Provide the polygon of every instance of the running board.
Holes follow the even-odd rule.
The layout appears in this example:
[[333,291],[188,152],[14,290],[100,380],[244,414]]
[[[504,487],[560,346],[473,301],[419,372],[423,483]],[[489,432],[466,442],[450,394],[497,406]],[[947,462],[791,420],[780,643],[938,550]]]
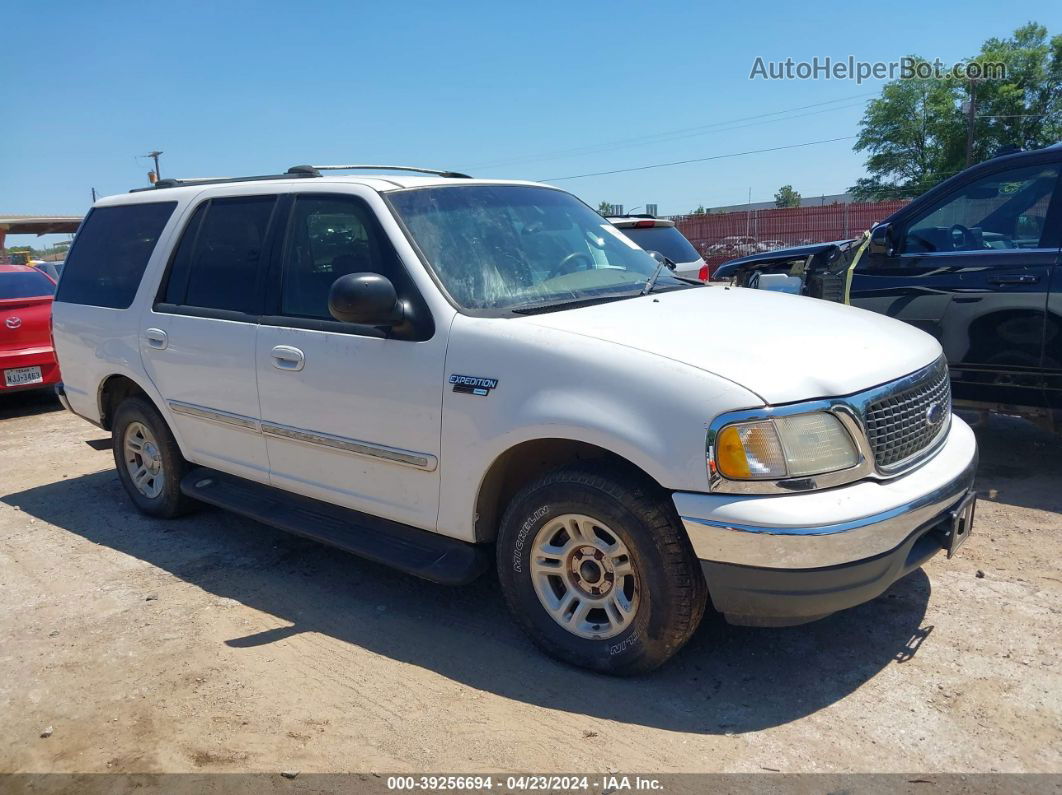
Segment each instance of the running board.
[[189,497],[230,511],[293,534],[299,535],[440,584],[458,585],[470,582],[484,572],[489,565],[488,557],[483,549],[475,545],[406,525],[372,516],[205,468],[195,468],[181,480],[181,491]]

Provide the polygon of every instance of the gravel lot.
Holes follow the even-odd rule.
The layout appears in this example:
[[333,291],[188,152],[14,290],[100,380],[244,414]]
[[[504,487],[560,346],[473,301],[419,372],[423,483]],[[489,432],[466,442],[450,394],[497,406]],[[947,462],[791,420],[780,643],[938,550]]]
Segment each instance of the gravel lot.
[[798,629],[743,629],[706,621],[690,645],[664,669],[641,679],[615,680],[567,668],[540,655],[511,624],[491,576],[457,590],[433,585],[211,509],[171,523],[136,514],[113,473],[109,436],[42,398],[6,396],[0,407],[0,772],[302,771],[413,772],[569,771],[1062,772],[1062,573],[1062,441],[1019,420],[995,416],[977,432],[982,448],[978,487],[982,499],[974,537],[952,562],[939,556],[874,602]]

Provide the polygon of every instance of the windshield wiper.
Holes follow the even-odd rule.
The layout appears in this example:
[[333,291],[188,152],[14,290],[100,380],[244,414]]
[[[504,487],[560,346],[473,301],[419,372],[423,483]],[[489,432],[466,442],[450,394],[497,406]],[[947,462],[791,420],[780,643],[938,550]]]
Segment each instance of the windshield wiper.
[[509,307],[509,311],[518,314],[533,314],[562,309],[576,308],[614,301],[632,297],[633,293],[620,293],[601,296],[587,297],[572,299],[566,299],[550,302],[535,302],[516,305]]
[[655,269],[651,276],[647,279],[641,291],[640,295],[644,295],[648,294],[653,290],[662,271],[666,267],[674,267],[675,263],[662,254]]

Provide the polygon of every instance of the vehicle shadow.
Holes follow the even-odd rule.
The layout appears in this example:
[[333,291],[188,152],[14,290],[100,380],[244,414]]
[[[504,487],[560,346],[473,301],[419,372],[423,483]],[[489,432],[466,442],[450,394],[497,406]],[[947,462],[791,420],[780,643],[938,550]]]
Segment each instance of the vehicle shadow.
[[468,686],[527,703],[591,717],[678,731],[718,734],[748,732],[793,721],[841,700],[892,662],[910,660],[933,627],[922,626],[931,587],[925,573],[916,571],[875,601],[809,625],[783,629],[735,628],[709,617],[687,647],[658,672],[631,679],[616,679],[570,668],[542,655],[510,621],[492,574],[459,589],[438,586],[216,510],[204,510],[186,518],[169,522],[146,519],[134,511],[111,470],[40,486],[0,498],[36,518],[154,565],[217,596],[227,597],[288,622],[290,626],[225,641],[233,649],[267,644],[303,632],[316,632],[437,673]]
[[981,499],[1027,508],[1062,513],[1062,492],[1053,485],[1062,482],[1062,438],[1021,418],[989,413],[985,422],[975,427],[980,456],[980,462],[975,485]]
[[34,390],[0,395],[0,420],[12,418],[29,416],[62,410],[62,406],[53,392],[49,390]]

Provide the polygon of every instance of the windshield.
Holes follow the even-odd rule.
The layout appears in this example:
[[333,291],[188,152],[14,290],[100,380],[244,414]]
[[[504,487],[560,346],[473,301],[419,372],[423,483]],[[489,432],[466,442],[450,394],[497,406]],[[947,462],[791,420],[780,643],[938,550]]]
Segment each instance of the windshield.
[[625,227],[620,230],[646,251],[657,251],[676,263],[687,263],[696,261],[701,257],[691,244],[675,227],[660,226],[643,228],[631,227]]
[[[470,185],[422,188],[388,193],[388,198],[445,288],[459,305],[474,310],[518,310],[524,307],[637,295],[657,268],[657,262],[594,211],[568,193],[543,187]],[[688,286],[665,269],[656,280],[656,290]]]
[[0,300],[48,296],[54,295],[56,284],[43,274],[35,271],[18,271],[16,272],[0,272]]

